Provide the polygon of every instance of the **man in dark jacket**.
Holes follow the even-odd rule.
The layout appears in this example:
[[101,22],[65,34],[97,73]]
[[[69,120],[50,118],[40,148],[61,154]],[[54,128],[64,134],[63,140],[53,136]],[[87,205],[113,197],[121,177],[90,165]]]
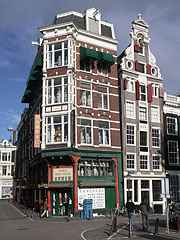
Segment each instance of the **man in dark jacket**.
[[131,220],[131,232],[133,229],[133,224],[134,214],[135,206],[131,199],[129,197],[127,204],[126,202],[126,207],[128,212],[128,216]]
[[140,203],[140,207],[142,218],[142,222],[143,230],[144,230],[146,231],[149,227],[149,221],[148,216],[150,208],[145,198],[141,204]]

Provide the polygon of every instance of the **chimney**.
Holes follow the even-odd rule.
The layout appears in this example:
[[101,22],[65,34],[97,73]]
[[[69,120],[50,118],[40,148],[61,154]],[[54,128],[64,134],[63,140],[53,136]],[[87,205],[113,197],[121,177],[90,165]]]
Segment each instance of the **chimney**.
[[13,133],[13,145],[17,144],[16,143],[16,130],[14,130]]

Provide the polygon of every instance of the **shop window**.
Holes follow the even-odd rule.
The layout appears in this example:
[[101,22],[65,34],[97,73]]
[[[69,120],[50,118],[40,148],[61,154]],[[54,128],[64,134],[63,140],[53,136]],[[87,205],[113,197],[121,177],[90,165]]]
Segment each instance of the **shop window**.
[[48,68],[50,68],[64,66],[68,65],[68,42],[66,41],[62,42],[59,42],[51,44],[48,45]]
[[138,188],[138,180],[134,180],[134,202],[138,202],[138,191],[139,193]]
[[57,143],[67,142],[68,138],[68,116],[66,115],[62,115],[60,116],[47,117],[46,119],[47,131],[47,142],[50,143]]
[[78,166],[78,176],[109,176],[113,176],[113,166],[112,161],[108,161],[90,160],[80,160]]
[[48,104],[63,103],[68,101],[68,77],[57,77],[59,78],[49,79],[48,82]]
[[99,85],[98,90],[98,108],[101,109],[107,110],[109,109],[109,105],[108,92],[108,88],[104,87],[100,87]]
[[80,82],[80,88],[81,86],[80,95],[80,105],[88,107],[91,107],[91,84],[86,83],[82,82]]
[[167,134],[173,135],[177,135],[177,118],[172,117],[168,117],[166,118],[167,128]]
[[158,129],[152,128],[152,146],[155,147],[160,147],[160,130]]
[[160,198],[161,190],[161,181],[159,180],[152,180],[153,195],[153,201],[161,201],[161,196]]
[[101,121],[99,121],[99,144],[105,145],[109,145],[109,122]]
[[83,119],[81,119],[81,125],[80,129],[81,135],[81,144],[92,144],[92,125],[91,120]]
[[141,180],[141,189],[148,189],[149,187],[149,181],[147,180]]

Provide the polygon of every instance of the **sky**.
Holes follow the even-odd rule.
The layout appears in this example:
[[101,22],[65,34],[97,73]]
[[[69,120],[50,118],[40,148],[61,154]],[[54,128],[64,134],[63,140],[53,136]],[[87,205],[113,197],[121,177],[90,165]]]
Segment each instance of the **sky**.
[[143,20],[149,24],[149,35],[151,39],[150,47],[151,51],[156,58],[162,76],[165,91],[169,94],[175,94],[180,93],[180,86],[179,82],[180,78],[180,0],[88,0],[0,0],[0,141],[5,137],[8,141],[12,134],[8,129],[9,125],[16,131],[24,109],[29,106],[21,102],[26,87],[26,83],[37,51],[37,46],[32,46],[32,41],[36,41],[41,35],[38,30],[39,27],[51,25],[56,14],[71,11],[76,11],[81,13],[88,8],[98,8],[102,16],[102,20],[107,21],[114,24],[116,37],[119,41],[118,46],[118,55],[130,44],[131,40],[129,35],[132,25],[132,21],[137,19],[137,15],[141,12]]

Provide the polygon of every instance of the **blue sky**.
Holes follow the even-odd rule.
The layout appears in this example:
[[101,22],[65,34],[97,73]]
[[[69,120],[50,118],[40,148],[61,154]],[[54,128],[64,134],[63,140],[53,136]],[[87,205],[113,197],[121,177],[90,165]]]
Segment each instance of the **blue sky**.
[[0,91],[0,141],[4,138],[9,139],[13,132],[8,132],[7,127],[12,126],[15,130],[20,120],[23,109],[28,106],[20,102],[24,92],[27,79],[37,50],[35,46],[30,43],[37,40],[40,35],[36,28],[52,24],[55,14],[73,10],[78,12],[82,12],[88,8],[94,7],[99,9],[102,15],[102,19],[110,22],[114,24],[116,37],[119,41],[118,48],[118,55],[129,45],[130,41],[131,22],[136,19],[138,14],[142,13],[143,18],[149,25],[149,30],[151,41],[151,50],[156,59],[162,75],[165,91],[170,94],[175,94],[180,92],[180,87],[179,83],[180,75],[180,0],[110,0],[47,0],[0,0]]

